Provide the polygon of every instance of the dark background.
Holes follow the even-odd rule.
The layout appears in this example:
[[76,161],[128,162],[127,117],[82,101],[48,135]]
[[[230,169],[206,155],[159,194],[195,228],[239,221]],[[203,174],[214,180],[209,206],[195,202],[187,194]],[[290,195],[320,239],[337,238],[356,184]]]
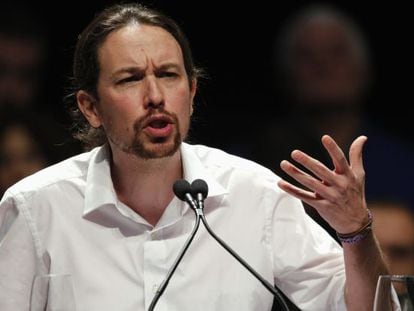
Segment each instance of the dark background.
[[[231,151],[234,140],[246,144],[246,148],[260,138],[260,124],[266,122],[276,122],[277,118],[282,118],[286,108],[280,105],[272,73],[272,48],[274,39],[282,24],[295,12],[310,1],[281,2],[269,1],[232,2],[222,1],[153,1],[142,2],[163,11],[178,21],[190,40],[196,63],[207,71],[209,78],[201,83],[199,91],[196,119],[193,125],[192,141],[219,147]],[[375,72],[375,78],[371,99],[366,112],[384,129],[410,141],[414,133],[411,110],[412,98],[412,51],[411,45],[412,35],[412,13],[407,6],[396,2],[370,3],[330,1],[328,3],[341,9],[355,20],[365,34],[371,51]],[[71,64],[73,49],[77,36],[98,11],[115,1],[75,2],[63,1],[50,4],[38,3],[33,4],[47,26],[51,50],[49,59],[48,98],[43,104],[45,108],[62,117],[63,122],[68,122],[62,103],[62,99],[71,73]],[[239,151],[243,156],[243,146]]]

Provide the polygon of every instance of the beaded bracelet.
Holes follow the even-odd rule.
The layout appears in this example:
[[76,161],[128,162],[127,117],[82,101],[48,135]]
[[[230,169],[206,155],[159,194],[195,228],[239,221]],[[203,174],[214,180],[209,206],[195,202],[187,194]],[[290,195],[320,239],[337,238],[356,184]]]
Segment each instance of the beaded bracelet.
[[364,239],[369,234],[372,229],[372,227],[373,217],[371,212],[368,208],[367,210],[368,216],[368,222],[363,227],[356,231],[351,233],[346,234],[336,233],[338,238],[339,239],[341,243],[348,243],[353,244],[358,242]]

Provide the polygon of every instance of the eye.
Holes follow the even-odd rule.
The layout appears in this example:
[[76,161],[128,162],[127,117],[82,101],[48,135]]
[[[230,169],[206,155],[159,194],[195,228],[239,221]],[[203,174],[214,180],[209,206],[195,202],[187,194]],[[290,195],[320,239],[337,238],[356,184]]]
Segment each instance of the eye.
[[163,71],[158,74],[158,76],[161,78],[171,78],[176,77],[179,75],[176,72],[172,71]]
[[118,81],[117,84],[123,84],[136,81],[140,81],[142,78],[141,76],[137,75],[133,75],[126,77]]

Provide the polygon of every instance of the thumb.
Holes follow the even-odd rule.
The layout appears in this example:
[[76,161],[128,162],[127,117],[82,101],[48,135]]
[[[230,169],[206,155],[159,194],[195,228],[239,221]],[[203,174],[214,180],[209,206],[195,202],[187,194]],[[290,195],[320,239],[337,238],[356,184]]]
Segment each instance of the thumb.
[[362,154],[364,145],[367,140],[367,136],[360,136],[354,140],[350,147],[349,156],[350,164],[352,169],[357,175],[358,176],[363,176],[364,174],[363,159]]

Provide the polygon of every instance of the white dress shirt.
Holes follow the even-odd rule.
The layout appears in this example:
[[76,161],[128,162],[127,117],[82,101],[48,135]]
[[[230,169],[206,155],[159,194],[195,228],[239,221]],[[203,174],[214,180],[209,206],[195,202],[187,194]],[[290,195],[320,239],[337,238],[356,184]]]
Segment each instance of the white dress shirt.
[[[77,311],[147,310],[159,285],[163,280],[193,228],[195,218],[194,211],[176,197],[171,201],[155,227],[117,199],[111,178],[108,147],[99,147],[45,169],[19,182],[7,191],[0,204],[0,311],[28,310],[31,282],[35,274],[54,273],[72,274]],[[268,281],[276,284],[301,310],[345,310],[344,299],[345,276],[342,249],[328,234],[305,213],[300,201],[277,188],[278,177],[269,170],[250,161],[233,156],[219,150],[199,145],[194,146],[183,143],[181,148],[184,176],[190,182],[201,177],[209,185],[209,195],[205,202],[205,215],[211,229]],[[262,311],[271,309],[273,298],[269,291],[207,233],[201,224],[198,232],[156,307],[155,311],[184,311],[188,310],[217,311]],[[45,261],[44,257],[51,257],[50,265]]]

